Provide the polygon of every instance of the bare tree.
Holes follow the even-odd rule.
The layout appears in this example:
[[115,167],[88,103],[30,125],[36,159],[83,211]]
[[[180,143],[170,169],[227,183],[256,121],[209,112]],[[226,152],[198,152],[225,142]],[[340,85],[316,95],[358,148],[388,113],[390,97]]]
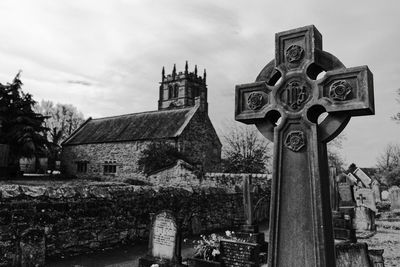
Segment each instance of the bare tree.
[[399,166],[400,162],[400,145],[391,143],[385,147],[383,152],[378,156],[377,161],[377,166],[380,170],[385,171],[390,171],[394,169]]
[[58,158],[62,142],[76,130],[84,121],[84,117],[82,113],[78,111],[76,107],[70,104],[58,104],[54,105],[52,101],[46,101],[42,100],[41,103],[35,106],[35,111],[45,116],[46,116],[45,125],[49,130],[46,132],[47,138],[50,144],[49,150],[50,154],[50,158],[49,162],[50,168],[54,169],[55,160],[59,159]]
[[345,161],[342,155],[343,143],[346,139],[346,138],[345,134],[341,134],[327,144],[327,149],[329,165],[331,166],[335,166],[338,172],[339,171],[343,171],[345,167]]
[[229,127],[224,127],[229,130],[222,135],[223,151],[223,165],[225,172],[240,173],[265,173],[270,172],[271,144],[266,138],[262,136],[254,126],[241,125],[241,124],[236,123]]

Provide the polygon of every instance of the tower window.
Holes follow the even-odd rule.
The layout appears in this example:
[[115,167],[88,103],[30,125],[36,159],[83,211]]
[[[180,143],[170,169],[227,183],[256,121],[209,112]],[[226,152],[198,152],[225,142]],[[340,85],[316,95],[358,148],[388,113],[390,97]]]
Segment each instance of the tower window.
[[172,85],[169,85],[168,88],[168,99],[174,98],[173,97],[173,89]]
[[173,96],[175,98],[177,98],[179,93],[179,88],[178,84],[176,84],[174,85]]

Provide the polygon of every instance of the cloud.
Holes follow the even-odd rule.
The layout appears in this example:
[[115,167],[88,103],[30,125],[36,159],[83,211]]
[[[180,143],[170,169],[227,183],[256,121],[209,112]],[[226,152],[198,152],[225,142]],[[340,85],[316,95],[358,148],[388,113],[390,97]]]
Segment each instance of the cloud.
[[[371,166],[386,142],[398,140],[400,127],[388,118],[400,108],[395,99],[395,91],[400,83],[400,55],[396,52],[400,37],[397,32],[400,25],[397,12],[400,4],[394,0],[387,0],[384,5],[377,1],[368,0],[361,3],[341,0],[334,3],[323,3],[317,0],[276,2],[266,1],[224,0],[182,1],[178,0],[158,1],[126,0],[104,1],[100,0],[66,1],[27,0],[23,1],[5,0],[0,2],[0,31],[2,38],[0,45],[0,83],[11,81],[19,69],[23,70],[24,91],[31,92],[36,100],[47,99],[56,102],[73,104],[87,116],[99,117],[157,109],[158,91],[162,65],[169,73],[176,62],[178,70],[183,70],[185,60],[189,60],[190,68],[197,64],[200,71],[206,67],[208,76],[210,116],[216,126],[233,118],[235,84],[253,82],[261,69],[274,57],[275,33],[304,25],[315,24],[322,34],[326,51],[334,53],[347,67],[368,64],[375,75],[376,117],[352,119],[346,129],[348,138],[344,149],[349,161],[358,161],[358,165]],[[370,153],[362,153],[366,143]],[[381,133],[380,129],[385,129],[385,135]]]

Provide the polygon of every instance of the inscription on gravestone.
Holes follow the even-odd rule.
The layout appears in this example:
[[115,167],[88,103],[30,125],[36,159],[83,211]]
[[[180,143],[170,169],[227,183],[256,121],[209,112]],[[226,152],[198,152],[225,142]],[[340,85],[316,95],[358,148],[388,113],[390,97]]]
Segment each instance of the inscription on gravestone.
[[[373,80],[372,75],[367,66],[347,68],[334,56],[322,50],[322,37],[314,25],[278,33],[275,37],[275,59],[265,66],[254,83],[236,85],[235,112],[235,119],[243,123],[254,124],[265,137],[274,142],[273,177],[271,192],[270,238],[268,256],[268,266],[335,266],[335,260],[329,186],[329,180],[326,143],[335,138],[345,127],[352,116],[370,115],[374,114]],[[320,124],[318,117],[325,112],[329,114]],[[318,73],[326,71],[324,78],[317,79]],[[276,124],[280,118],[280,125]]]
[[180,254],[180,240],[176,220],[171,211],[164,210],[160,212],[153,216],[150,230],[149,243],[149,247],[148,254],[144,257],[139,259],[139,267],[148,267],[153,264],[157,264],[162,267],[176,266],[180,266],[181,259]]
[[220,243],[222,266],[229,267],[235,267],[239,266],[246,267],[255,267],[259,265],[258,259],[260,251],[260,247],[258,244],[233,241],[229,240],[221,240]]
[[153,244],[152,251],[152,255],[159,258],[163,259],[167,259],[171,260],[174,256],[175,247],[177,230],[176,224],[174,220],[170,214],[164,211],[163,213],[156,215],[152,230],[153,232],[152,240]]

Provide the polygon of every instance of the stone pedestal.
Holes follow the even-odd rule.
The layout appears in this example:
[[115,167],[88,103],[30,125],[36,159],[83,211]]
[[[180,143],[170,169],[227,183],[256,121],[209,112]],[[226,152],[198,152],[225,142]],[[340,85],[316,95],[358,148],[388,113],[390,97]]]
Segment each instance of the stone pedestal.
[[376,228],[375,223],[375,212],[370,209],[366,207],[361,206],[355,208],[355,216],[353,224],[353,228],[357,230],[358,231],[375,231]]
[[368,254],[368,248],[366,243],[344,243],[336,245],[336,267],[372,267]]

